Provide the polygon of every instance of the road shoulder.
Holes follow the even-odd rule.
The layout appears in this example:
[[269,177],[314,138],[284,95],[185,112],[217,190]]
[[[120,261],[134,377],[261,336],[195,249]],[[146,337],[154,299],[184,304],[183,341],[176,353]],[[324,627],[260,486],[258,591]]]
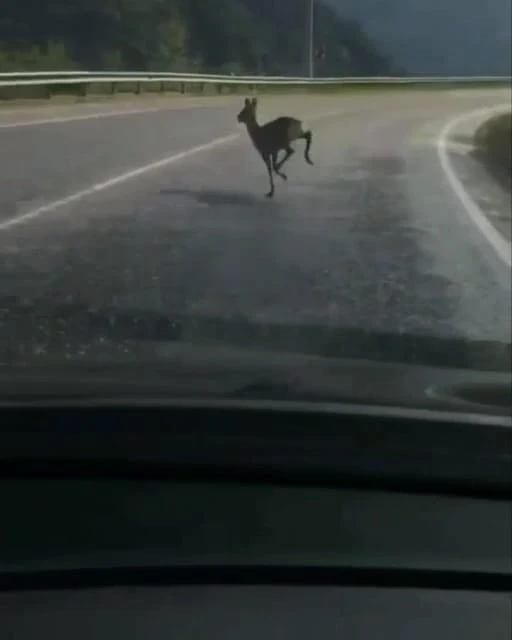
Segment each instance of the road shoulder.
[[512,235],[510,194],[501,183],[490,174],[479,158],[473,143],[475,132],[483,122],[493,115],[491,110],[466,113],[447,124],[439,139],[440,160],[445,160],[443,167],[452,185],[471,217],[482,216],[481,229],[500,254],[509,267]]

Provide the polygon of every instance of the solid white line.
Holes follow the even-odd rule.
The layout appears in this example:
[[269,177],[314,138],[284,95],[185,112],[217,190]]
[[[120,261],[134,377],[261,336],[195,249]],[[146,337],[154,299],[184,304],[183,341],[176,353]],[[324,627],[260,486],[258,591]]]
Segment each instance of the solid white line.
[[442,129],[437,140],[437,151],[440,162],[446,177],[455,194],[463,206],[470,219],[476,226],[508,268],[512,266],[511,245],[499,231],[494,227],[485,214],[469,194],[458,177],[449,159],[449,150],[450,144],[448,139],[454,129],[461,124],[479,116],[489,116],[503,111],[510,110],[510,104],[505,104],[464,113],[449,121]]
[[446,147],[449,152],[461,155],[468,155],[472,151],[473,147],[471,144],[464,142],[459,142],[447,141]]
[[[0,130],[5,129],[14,129],[42,125],[58,124],[79,121],[84,121],[96,119],[129,115],[139,115],[164,111],[185,110],[191,108],[207,107],[212,103],[187,102],[189,103],[176,104],[165,106],[116,110],[69,116],[45,118],[7,123],[0,123]],[[331,111],[311,119],[320,119],[339,115],[341,111]],[[6,113],[0,111],[0,117]],[[8,114],[16,113],[12,111]]]
[[[125,115],[135,115],[170,110],[170,107],[154,107],[150,108],[128,109],[116,111],[97,112],[95,113],[71,116],[22,121],[11,123],[0,123],[0,129],[13,129],[40,125],[57,124],[84,120],[88,120],[111,117],[117,117]],[[189,106],[185,106],[182,108],[189,108]]]
[[140,167],[93,185],[89,187],[47,204],[21,215],[2,222],[0,222],[0,231],[5,231],[34,219],[45,213],[53,212],[63,207],[99,192],[121,184],[157,169],[173,164],[204,151],[207,151],[235,140],[240,137],[240,134],[237,133],[215,139],[209,142],[177,153],[157,161]]

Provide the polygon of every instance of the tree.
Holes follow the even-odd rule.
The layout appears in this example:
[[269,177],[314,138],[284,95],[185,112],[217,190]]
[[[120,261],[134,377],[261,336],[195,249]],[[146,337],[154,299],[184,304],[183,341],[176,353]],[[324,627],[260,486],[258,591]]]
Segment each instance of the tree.
[[[31,60],[39,59],[42,65],[52,64],[75,65],[90,69],[162,70],[201,64],[203,71],[231,70],[236,73],[299,74],[303,72],[306,53],[306,0],[216,0],[210,3],[203,0],[2,0],[2,10],[0,14],[0,51],[21,68],[28,63],[27,51]],[[316,39],[329,54],[319,56],[318,73],[332,75],[344,73],[377,74],[389,71],[390,61],[380,54],[357,24],[344,20],[332,9],[317,0],[315,28]],[[49,56],[49,42],[53,48]]]

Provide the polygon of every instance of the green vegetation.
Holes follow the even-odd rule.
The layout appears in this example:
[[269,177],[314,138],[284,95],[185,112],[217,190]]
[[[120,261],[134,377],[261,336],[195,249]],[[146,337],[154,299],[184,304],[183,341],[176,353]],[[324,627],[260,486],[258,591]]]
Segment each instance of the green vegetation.
[[[80,68],[91,70],[155,70],[201,72],[300,75],[304,74],[305,46],[306,0],[153,0],[3,0],[0,15],[0,71],[55,70]],[[316,22],[316,41],[326,49],[326,57],[317,64],[317,75],[387,75],[403,71],[394,67],[388,58],[380,53],[355,22],[343,19],[335,10],[317,1]]]
[[479,154],[493,172],[500,178],[506,181],[509,188],[512,180],[512,113],[505,113],[492,118],[480,126],[475,135],[475,145]]
[[65,48],[62,44],[56,44],[50,41],[43,51],[37,47],[30,47],[20,50],[15,50],[7,48],[0,50],[0,71],[5,72],[15,72],[21,69],[25,71],[47,71],[58,69],[63,71],[70,70],[75,70],[77,66],[72,59],[70,59]]

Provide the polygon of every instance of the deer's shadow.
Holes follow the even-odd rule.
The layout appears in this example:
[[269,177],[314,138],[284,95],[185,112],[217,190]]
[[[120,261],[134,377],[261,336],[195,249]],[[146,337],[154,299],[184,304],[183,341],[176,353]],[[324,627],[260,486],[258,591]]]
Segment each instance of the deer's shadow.
[[167,188],[160,191],[161,195],[179,196],[189,198],[203,204],[214,207],[219,206],[227,206],[256,208],[275,206],[275,202],[265,197],[263,193],[259,195],[252,193],[218,189],[179,189]]

